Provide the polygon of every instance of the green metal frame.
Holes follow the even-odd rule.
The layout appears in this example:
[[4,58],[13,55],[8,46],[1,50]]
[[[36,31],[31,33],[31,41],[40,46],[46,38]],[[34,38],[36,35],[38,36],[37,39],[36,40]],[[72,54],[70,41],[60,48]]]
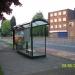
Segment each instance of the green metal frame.
[[[24,29],[24,27],[22,26],[29,24],[30,24],[31,27],[30,28],[31,41],[31,45],[32,55],[30,56],[26,54],[21,52],[22,51],[17,50],[17,52],[25,56],[32,58],[42,57],[46,57],[46,25],[48,25],[48,22],[46,20],[42,19],[37,19],[33,20],[29,23],[24,24],[19,26],[21,29],[20,30]],[[43,55],[37,56],[33,56],[33,34],[32,33],[33,23],[37,22],[38,21],[42,21],[46,23],[45,25],[44,23],[45,27],[45,54]],[[14,38],[15,40],[15,30],[19,27],[14,27],[13,30],[13,50],[14,48],[15,42]]]

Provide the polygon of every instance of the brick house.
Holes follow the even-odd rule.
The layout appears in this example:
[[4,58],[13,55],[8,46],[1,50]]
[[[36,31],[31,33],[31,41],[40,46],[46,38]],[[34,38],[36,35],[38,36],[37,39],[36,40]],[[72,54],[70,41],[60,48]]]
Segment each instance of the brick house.
[[75,14],[74,10],[69,9],[65,9],[63,10],[62,10],[51,12],[48,13],[48,21],[50,25],[49,26],[49,36],[52,37],[68,37],[69,35],[69,27],[68,29],[69,25],[68,27],[70,20],[75,19]]
[[69,21],[68,30],[68,34],[69,38],[74,39],[75,39],[75,19]]

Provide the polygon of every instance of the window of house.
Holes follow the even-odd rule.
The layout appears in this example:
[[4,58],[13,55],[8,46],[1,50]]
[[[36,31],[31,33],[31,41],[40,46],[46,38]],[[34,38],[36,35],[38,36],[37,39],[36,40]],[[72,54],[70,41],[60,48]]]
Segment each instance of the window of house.
[[53,19],[51,19],[50,21],[52,24],[53,20]]
[[63,21],[66,21],[66,18],[63,18]]
[[53,15],[53,13],[51,13],[50,16],[51,18]]
[[66,11],[63,11],[63,15],[67,14],[66,13]]
[[57,22],[57,19],[54,19],[54,22]]
[[54,16],[57,16],[57,13],[54,13]]
[[58,12],[58,15],[61,15],[61,12]]
[[69,26],[73,27],[74,26],[74,22],[69,22]]
[[51,25],[50,28],[53,28],[53,25]]
[[66,27],[66,24],[63,24],[63,27]]
[[61,22],[61,18],[59,18],[58,21]]
[[55,28],[57,28],[57,25],[55,25]]
[[59,29],[60,28],[63,26],[59,25]]

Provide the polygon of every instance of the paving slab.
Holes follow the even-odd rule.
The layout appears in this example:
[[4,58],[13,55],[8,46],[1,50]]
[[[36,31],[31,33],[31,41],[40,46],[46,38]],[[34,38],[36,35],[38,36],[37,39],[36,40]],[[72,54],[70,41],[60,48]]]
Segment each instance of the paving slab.
[[44,72],[48,73],[46,71],[48,70],[61,68],[61,65],[65,63],[68,63],[66,64],[71,63],[72,64],[73,63],[74,65],[75,61],[71,61],[63,58],[62,59],[59,57],[52,56],[48,55],[47,56],[46,58],[33,59],[29,59],[20,55],[11,49],[10,50],[7,46],[6,51],[4,48],[3,50],[5,51],[1,51],[0,54],[0,63],[2,66],[4,73],[4,75],[27,75],[37,73],[37,75],[40,71],[41,73],[41,75],[43,75]]
[[[50,49],[49,51],[50,51],[49,53],[48,50],[47,51],[47,57],[45,58],[33,59],[29,59],[21,55],[20,55],[15,51],[10,48],[9,47],[6,43],[4,43],[4,42],[0,44],[0,63],[2,66],[3,72],[4,70],[4,75],[75,75],[75,68],[65,69],[63,71],[62,66],[62,64],[75,64],[75,61],[74,60],[70,60],[65,58],[63,58],[60,56],[67,55],[61,52],[63,54],[58,53],[55,49],[54,52],[52,52],[53,50]],[[51,53],[55,54],[54,55],[50,54]],[[57,55],[59,56],[56,56]]]
[[30,75],[75,75],[75,69],[73,68],[71,68],[67,69],[69,68],[63,69],[57,68],[59,69],[54,69],[43,71],[35,73],[29,74]]
[[57,56],[71,60],[74,60],[75,62],[75,52],[71,52],[64,50],[66,51],[60,50],[60,51],[55,49],[51,49],[47,48],[47,53],[51,55]]

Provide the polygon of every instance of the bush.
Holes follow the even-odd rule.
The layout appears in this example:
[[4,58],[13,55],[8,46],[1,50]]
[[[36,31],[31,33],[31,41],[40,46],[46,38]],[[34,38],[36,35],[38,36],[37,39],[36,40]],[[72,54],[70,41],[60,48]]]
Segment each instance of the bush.
[[0,75],[4,75],[2,69],[0,65]]
[[1,29],[1,35],[4,36],[11,36],[12,35],[10,22],[9,20],[5,20],[2,22]]

